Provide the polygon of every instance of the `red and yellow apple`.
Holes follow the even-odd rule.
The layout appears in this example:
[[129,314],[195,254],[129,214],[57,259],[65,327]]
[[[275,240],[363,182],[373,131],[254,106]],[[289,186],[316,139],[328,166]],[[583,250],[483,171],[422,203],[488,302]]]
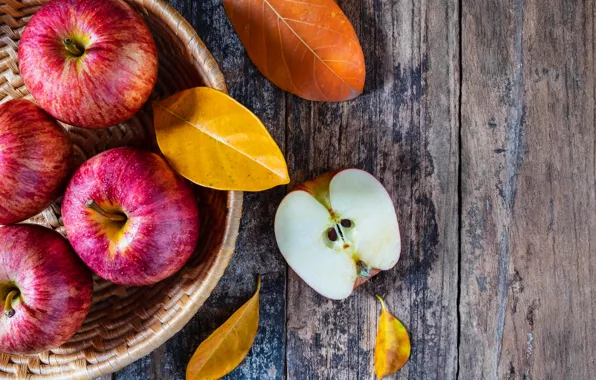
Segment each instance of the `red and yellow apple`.
[[55,231],[40,226],[24,224],[0,227],[0,307],[2,311],[0,318],[0,352],[15,354],[35,354],[60,346],[73,336],[82,324],[91,306],[93,290],[93,282],[91,273],[79,259],[65,239]]
[[296,188],[285,197],[278,208],[275,219],[275,235],[279,249],[290,266],[305,282],[322,295],[332,299],[342,299],[348,297],[354,288],[382,270],[388,270],[396,264],[400,255],[400,236],[397,218],[392,200],[382,184],[369,173],[356,169],[347,169],[332,173],[327,173]]
[[196,247],[199,233],[198,207],[190,184],[173,171],[163,158],[150,152],[129,148],[117,148],[102,153],[85,162],[74,174],[66,189],[62,205],[63,219],[68,238],[74,249],[93,272],[110,281],[124,285],[145,285],[157,282],[175,273],[187,262]]
[[27,100],[19,99],[7,101],[0,106],[0,224],[10,224],[22,221],[35,215],[47,208],[59,195],[65,183],[72,164],[72,143],[67,133],[58,123],[39,107]]
[[27,24],[19,44],[19,65],[22,77],[27,87],[40,106],[57,119],[72,125],[90,128],[107,127],[129,119],[142,107],[150,95],[156,81],[158,66],[156,45],[148,28],[136,11],[122,0],[52,0],[40,8]]

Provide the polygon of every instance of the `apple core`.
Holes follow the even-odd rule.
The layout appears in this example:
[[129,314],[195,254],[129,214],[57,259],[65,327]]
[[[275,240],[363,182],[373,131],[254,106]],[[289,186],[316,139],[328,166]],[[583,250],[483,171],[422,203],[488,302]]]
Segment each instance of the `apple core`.
[[399,226],[392,199],[379,181],[368,173],[357,169],[346,169],[340,171],[323,174],[315,179],[297,187],[284,198],[277,211],[275,219],[275,233],[278,246],[282,254],[292,269],[320,294],[332,299],[343,299],[350,295],[354,287],[358,286],[380,271],[392,268],[398,261],[400,254],[400,241]]
[[[351,249],[349,249],[356,245],[350,241],[351,234],[349,230],[355,225],[350,219],[342,219],[331,227],[327,229],[326,234],[328,241],[326,245],[340,253],[346,254],[352,257],[356,263],[358,270],[358,277],[370,277],[373,268],[358,258],[358,253]],[[337,219],[337,214],[333,210],[329,210],[331,216]]]

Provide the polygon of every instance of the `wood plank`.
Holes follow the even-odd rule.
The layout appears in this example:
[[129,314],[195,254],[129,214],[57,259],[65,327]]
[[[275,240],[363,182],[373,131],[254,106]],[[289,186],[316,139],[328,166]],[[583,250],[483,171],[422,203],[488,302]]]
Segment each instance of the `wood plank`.
[[519,0],[502,1],[496,0],[479,1],[463,0],[462,151],[462,194],[461,327],[459,379],[594,379],[596,350],[596,303],[594,281],[596,270],[596,234],[591,230],[596,224],[595,173],[596,169],[594,115],[594,1],[551,0],[542,2]]
[[[284,371],[286,267],[283,257],[278,254],[273,231],[273,221],[276,208],[285,193],[284,186],[272,190],[244,195],[245,204],[236,251],[224,276],[206,303],[184,329],[165,344],[146,357],[118,372],[113,378],[131,380],[164,379],[184,379],[186,367],[190,358],[200,343],[219,326],[252,295],[255,289],[257,273],[264,274],[262,287],[259,331],[250,353],[243,363],[225,378],[228,379],[282,379]],[[183,0],[171,0],[172,4],[193,26],[219,63],[232,96],[253,111],[264,123],[283,151],[285,139],[285,102],[284,93],[269,83],[255,68],[248,58],[225,13],[220,0],[197,1]]]
[[458,2],[453,0],[391,1],[365,0],[361,1],[341,0],[339,4],[353,24],[362,43],[367,64],[367,80],[364,94],[354,101],[338,104],[313,103],[288,95],[287,157],[292,177],[291,187],[327,171],[347,167],[357,167],[371,172],[384,183],[395,203],[402,232],[402,258],[393,270],[379,274],[344,301],[330,301],[318,295],[291,271],[288,277],[287,318],[287,379],[374,379],[373,350],[380,307],[373,294],[383,294],[394,313],[404,321],[412,336],[413,346],[411,361],[393,379],[454,379],[456,375],[457,341],[458,185],[458,107],[459,91]]

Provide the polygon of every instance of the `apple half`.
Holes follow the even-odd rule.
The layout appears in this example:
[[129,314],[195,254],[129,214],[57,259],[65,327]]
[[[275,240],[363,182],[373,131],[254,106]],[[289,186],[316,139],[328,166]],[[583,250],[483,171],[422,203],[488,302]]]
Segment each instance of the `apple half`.
[[398,222],[393,203],[389,195],[381,183],[369,173],[356,169],[347,169],[336,172],[323,174],[315,179],[297,187],[284,198],[277,211],[275,219],[275,235],[279,249],[291,268],[310,286],[322,295],[331,299],[343,299],[349,296],[354,288],[367,280],[379,271],[391,269],[398,261],[400,254],[400,236]]

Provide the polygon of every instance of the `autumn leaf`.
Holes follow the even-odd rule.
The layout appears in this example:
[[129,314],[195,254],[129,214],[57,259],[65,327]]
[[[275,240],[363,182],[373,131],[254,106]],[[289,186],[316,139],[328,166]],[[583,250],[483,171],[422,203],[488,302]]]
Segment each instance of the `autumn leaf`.
[[354,98],[362,92],[365,78],[365,66],[363,52],[353,27],[338,5],[332,0],[223,0],[224,6],[227,14],[250,58],[264,75],[280,88],[309,100],[320,101],[342,101]]
[[201,186],[223,190],[259,191],[290,182],[285,160],[278,146],[259,119],[250,111],[225,93],[206,87],[198,87],[183,91],[153,105],[155,130],[158,144],[162,152],[174,169],[184,177]]
[[387,311],[385,303],[381,297],[377,295],[377,297],[381,303],[382,307],[382,312],[379,320],[374,357],[374,365],[376,374],[379,379],[396,372],[405,365],[409,358],[411,346],[407,330],[400,321]]
[[188,364],[186,374],[186,380],[208,380],[221,378],[237,367],[247,355],[254,341],[257,332],[259,319],[259,294],[261,279],[259,275],[256,290],[254,295],[221,326],[204,341],[199,346]]

